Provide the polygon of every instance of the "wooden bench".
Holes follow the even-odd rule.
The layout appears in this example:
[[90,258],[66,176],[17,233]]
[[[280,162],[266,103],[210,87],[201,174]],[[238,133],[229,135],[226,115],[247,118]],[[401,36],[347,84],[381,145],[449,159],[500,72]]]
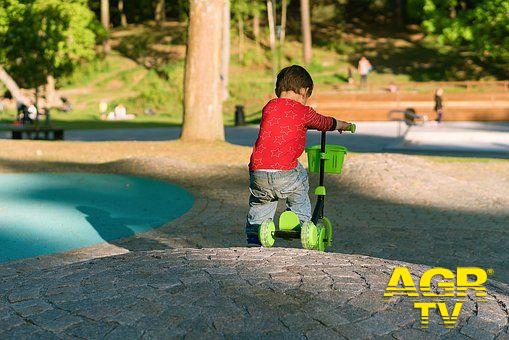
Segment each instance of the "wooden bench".
[[64,129],[62,128],[50,126],[21,125],[9,125],[3,129],[5,129],[11,132],[12,139],[32,139],[55,140],[64,140]]

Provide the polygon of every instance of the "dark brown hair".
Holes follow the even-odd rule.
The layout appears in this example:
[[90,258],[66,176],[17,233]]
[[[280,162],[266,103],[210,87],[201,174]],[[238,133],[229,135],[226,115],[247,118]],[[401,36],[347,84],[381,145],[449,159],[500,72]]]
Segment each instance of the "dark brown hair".
[[291,65],[293,66],[286,67],[281,70],[277,76],[275,91],[278,98],[283,91],[292,91],[296,93],[300,93],[301,88],[308,88],[308,96],[311,96],[313,89],[314,84],[312,79],[309,73],[302,67],[298,65]]

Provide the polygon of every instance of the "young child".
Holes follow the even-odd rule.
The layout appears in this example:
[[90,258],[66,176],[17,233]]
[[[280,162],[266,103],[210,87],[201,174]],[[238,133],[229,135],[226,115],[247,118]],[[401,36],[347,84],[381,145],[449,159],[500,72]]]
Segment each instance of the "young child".
[[313,91],[313,82],[309,73],[301,66],[294,65],[282,69],[277,77],[275,92],[277,97],[267,103],[263,109],[258,138],[254,146],[249,165],[250,175],[250,193],[249,204],[250,208],[247,217],[246,228],[247,242],[251,245],[260,245],[258,237],[258,228],[264,220],[274,217],[278,200],[285,199],[287,207],[297,214],[301,222],[309,221],[311,217],[311,205],[308,193],[309,187],[307,172],[298,161],[305,147],[307,129],[315,129],[321,131],[342,131],[348,128],[351,124],[334,118],[321,115],[305,104]]

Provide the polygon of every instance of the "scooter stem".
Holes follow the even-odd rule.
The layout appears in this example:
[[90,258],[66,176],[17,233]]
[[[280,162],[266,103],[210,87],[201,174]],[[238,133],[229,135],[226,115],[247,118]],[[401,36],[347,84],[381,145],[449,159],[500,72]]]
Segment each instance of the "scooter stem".
[[[324,185],[324,173],[325,159],[322,157],[321,156],[320,163],[319,181],[319,185],[322,186]],[[321,152],[323,155],[326,151],[326,131],[322,131],[321,136]]]
[[[317,225],[318,220],[323,218],[324,203],[325,195],[318,195],[317,200],[312,216],[312,222]],[[322,156],[320,159],[319,186],[324,187],[324,174],[325,160]],[[326,132],[322,130],[321,139],[321,153],[324,154],[326,150]]]

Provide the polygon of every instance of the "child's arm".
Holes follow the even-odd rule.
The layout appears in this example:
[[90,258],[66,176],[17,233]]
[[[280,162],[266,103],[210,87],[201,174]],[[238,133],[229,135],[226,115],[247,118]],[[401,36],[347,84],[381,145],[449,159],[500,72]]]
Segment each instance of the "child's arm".
[[306,118],[306,127],[309,129],[315,129],[321,131],[332,131],[337,130],[341,132],[347,129],[351,124],[351,123],[335,119],[335,118],[322,115],[318,113],[313,109],[309,106],[309,111],[305,118]]

